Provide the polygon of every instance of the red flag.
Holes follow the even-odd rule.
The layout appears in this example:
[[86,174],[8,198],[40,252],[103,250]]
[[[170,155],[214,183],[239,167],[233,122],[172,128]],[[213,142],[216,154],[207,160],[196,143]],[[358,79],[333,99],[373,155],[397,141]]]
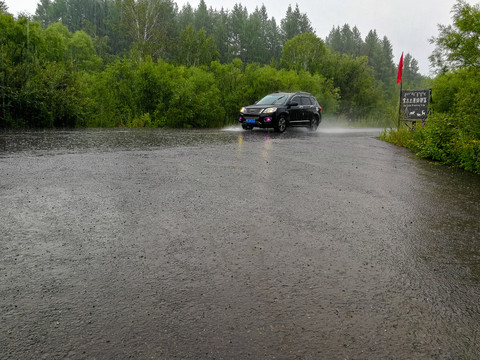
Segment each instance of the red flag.
[[403,51],[402,53],[399,64],[397,78],[397,84],[399,84],[402,80],[403,63]]

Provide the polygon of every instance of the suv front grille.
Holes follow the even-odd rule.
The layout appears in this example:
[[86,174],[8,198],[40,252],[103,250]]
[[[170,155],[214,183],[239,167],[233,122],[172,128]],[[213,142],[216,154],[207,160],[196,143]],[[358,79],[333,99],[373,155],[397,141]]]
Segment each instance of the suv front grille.
[[246,109],[245,113],[248,114],[254,115],[258,115],[263,109],[255,108],[246,108]]

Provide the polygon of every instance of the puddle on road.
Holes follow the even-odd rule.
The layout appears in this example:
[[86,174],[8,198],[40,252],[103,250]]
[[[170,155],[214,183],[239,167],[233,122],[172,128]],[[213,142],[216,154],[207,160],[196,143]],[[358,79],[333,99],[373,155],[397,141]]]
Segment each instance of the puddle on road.
[[215,144],[230,143],[236,141],[236,134],[212,130],[188,130],[166,129],[84,129],[80,130],[54,130],[11,132],[0,134],[0,156],[23,152],[27,152],[39,155],[46,153],[52,153],[56,154],[97,151],[148,150],[160,148],[179,146],[195,146],[205,144]]
[[271,129],[257,129],[246,131],[239,126],[230,126],[220,129],[194,130],[170,129],[98,129],[7,131],[0,133],[0,156],[9,155],[22,152],[28,152],[35,155],[42,155],[48,153],[54,154],[83,152],[87,151],[148,150],[167,147],[207,145],[234,143],[238,142],[238,137],[242,136],[244,140],[253,141],[263,141],[267,135],[269,139],[291,139],[318,136],[334,135],[341,136],[370,134],[374,136],[379,135],[382,130],[375,128],[360,128],[356,129],[340,128],[319,128],[315,133],[303,128],[290,128],[284,133],[280,134]]

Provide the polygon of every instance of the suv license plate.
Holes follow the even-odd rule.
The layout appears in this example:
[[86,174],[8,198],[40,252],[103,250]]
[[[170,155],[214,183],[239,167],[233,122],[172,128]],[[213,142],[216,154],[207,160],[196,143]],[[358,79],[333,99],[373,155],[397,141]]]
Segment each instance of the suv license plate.
[[246,119],[246,123],[254,123],[257,121],[254,119]]

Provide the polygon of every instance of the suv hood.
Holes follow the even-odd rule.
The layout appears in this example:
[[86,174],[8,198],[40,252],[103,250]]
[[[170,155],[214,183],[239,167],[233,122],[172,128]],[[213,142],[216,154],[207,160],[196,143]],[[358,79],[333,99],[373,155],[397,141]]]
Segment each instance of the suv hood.
[[249,109],[264,109],[266,108],[276,106],[274,105],[262,105],[254,104],[252,105],[247,106],[244,108]]

